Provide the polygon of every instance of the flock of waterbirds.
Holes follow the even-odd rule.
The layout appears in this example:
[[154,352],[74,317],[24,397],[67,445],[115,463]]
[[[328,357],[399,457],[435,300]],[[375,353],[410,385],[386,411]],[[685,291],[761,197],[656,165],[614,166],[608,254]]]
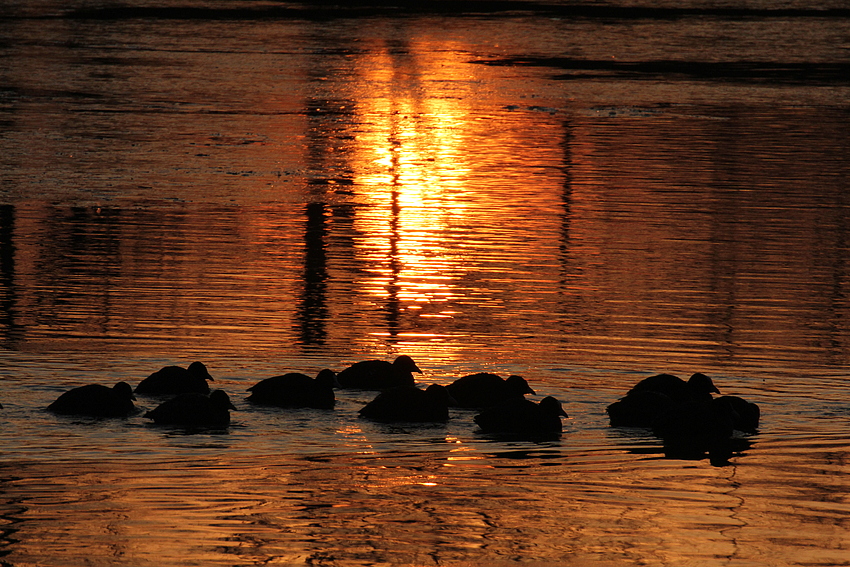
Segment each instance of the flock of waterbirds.
[[[450,407],[476,410],[473,419],[482,432],[502,437],[534,440],[556,438],[562,433],[562,417],[568,417],[559,400],[548,395],[536,403],[525,396],[536,394],[524,378],[514,374],[505,379],[495,374],[483,372],[467,375],[445,386],[436,383],[424,388],[417,386],[413,374],[422,372],[410,356],[401,355],[392,362],[373,360],[358,362],[340,372],[324,369],[314,378],[301,373],[289,373],[264,379],[248,388],[246,401],[252,404],[285,408],[333,409],[336,402],[335,389],[371,390],[380,392],[358,412],[362,418],[387,423],[448,422]],[[702,458],[707,454],[714,464],[725,464],[732,454],[747,445],[743,436],[757,432],[760,415],[759,406],[736,396],[712,396],[721,393],[708,376],[697,372],[686,381],[672,374],[660,374],[641,380],[620,399],[606,407],[611,427],[648,428],[664,442],[665,452],[675,458]],[[226,427],[230,422],[230,411],[236,409],[225,390],[210,390],[208,382],[214,380],[203,363],[194,362],[187,367],[167,366],[146,377],[134,389],[126,382],[119,382],[113,387],[91,384],[71,389],[58,397],[47,409],[55,413],[99,417],[125,417],[139,412],[134,403],[137,394],[162,400],[160,404],[143,415],[155,424],[197,429]]]

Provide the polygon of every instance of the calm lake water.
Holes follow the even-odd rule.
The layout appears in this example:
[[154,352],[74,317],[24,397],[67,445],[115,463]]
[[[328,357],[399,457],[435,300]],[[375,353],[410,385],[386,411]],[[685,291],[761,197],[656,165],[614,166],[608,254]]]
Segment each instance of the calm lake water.
[[[487,2],[345,4],[175,0],[6,0],[0,8],[0,522],[0,566],[197,565],[849,565],[850,552],[850,10],[842,0]],[[557,395],[569,414],[562,439],[543,443],[492,440],[478,433],[470,411],[454,409],[448,425],[380,425],[358,419],[357,412],[375,393],[338,390],[335,411],[258,409],[245,403],[245,388],[276,373],[342,368],[357,360],[392,357],[410,354],[423,370],[423,386],[480,371],[524,375],[539,395]],[[605,408],[640,378],[662,371],[686,375],[707,372],[721,390],[761,404],[763,426],[728,466],[664,458],[659,441],[644,431],[609,428]],[[141,415],[103,420],[54,416],[43,409],[63,391],[87,383],[138,382],[157,368],[201,360],[238,407],[229,429],[191,434],[154,427]],[[138,407],[150,410],[158,400],[139,396]]]

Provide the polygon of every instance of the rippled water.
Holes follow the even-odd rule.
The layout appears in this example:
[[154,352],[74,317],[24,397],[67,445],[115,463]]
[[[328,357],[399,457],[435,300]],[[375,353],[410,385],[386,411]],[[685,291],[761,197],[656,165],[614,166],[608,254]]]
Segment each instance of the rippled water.
[[[850,351],[848,176],[850,172],[850,13],[841,2],[605,3],[460,2],[423,5],[220,2],[13,2],[0,10],[0,565],[475,565],[479,564],[848,565],[850,406],[846,368]],[[335,411],[250,408],[243,391],[259,379],[289,371],[314,372],[368,358],[389,358],[410,353],[424,371],[419,381],[445,383],[476,370],[523,374],[539,394],[561,398],[569,414],[562,439],[544,443],[495,441],[478,433],[470,411],[455,410],[446,426],[379,425],[358,419],[357,411],[374,393],[338,390]],[[642,431],[609,428],[604,409],[646,374],[707,372],[724,393],[741,395],[762,405],[762,428],[728,467],[664,458],[659,441]],[[153,427],[140,415],[114,421],[53,416],[42,409],[70,386],[126,380],[134,385],[160,366],[202,360],[239,408],[229,429],[190,434]],[[159,401],[139,396],[142,410]]]

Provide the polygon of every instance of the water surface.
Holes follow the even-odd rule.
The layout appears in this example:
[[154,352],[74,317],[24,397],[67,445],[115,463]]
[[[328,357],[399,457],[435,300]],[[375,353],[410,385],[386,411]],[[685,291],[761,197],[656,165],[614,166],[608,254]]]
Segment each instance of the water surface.
[[[0,12],[0,404],[0,562],[5,565],[457,565],[490,564],[847,565],[848,485],[848,216],[850,15],[839,2],[672,4],[455,3],[451,13],[352,4],[342,11],[315,3],[133,2],[118,8],[84,0],[61,2],[9,3]],[[420,383],[445,383],[476,370],[525,375],[539,395],[557,395],[570,413],[562,439],[543,443],[493,440],[478,433],[470,411],[454,410],[448,425],[378,425],[356,417],[373,393],[340,390],[335,411],[259,409],[244,402],[245,389],[262,378],[289,371],[315,372],[369,358],[389,359],[410,353],[424,371]],[[724,393],[742,395],[762,406],[762,428],[728,466],[663,458],[660,442],[644,431],[609,428],[604,409],[644,375],[709,373]],[[91,383],[137,382],[161,366],[203,360],[239,408],[228,430],[191,433],[155,428],[141,414],[159,400],[139,397],[140,414],[120,420],[56,417],[42,410],[66,388]]]

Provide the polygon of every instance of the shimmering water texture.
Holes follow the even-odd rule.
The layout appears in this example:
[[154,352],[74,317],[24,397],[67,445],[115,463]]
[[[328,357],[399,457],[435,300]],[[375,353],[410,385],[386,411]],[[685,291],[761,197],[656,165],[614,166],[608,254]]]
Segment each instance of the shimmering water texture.
[[[843,499],[847,427],[822,428],[812,416],[806,431],[784,429],[776,416],[768,415],[768,433],[748,438],[756,444],[725,467],[710,467],[706,461],[665,460],[660,441],[641,428],[609,428],[603,406],[588,393],[534,383],[535,389],[572,397],[564,438],[542,441],[503,440],[479,433],[473,422],[474,410],[453,409],[448,424],[374,423],[355,414],[376,392],[337,389],[335,410],[271,408],[249,404],[240,396],[230,427],[178,428],[152,426],[142,415],[160,402],[159,396],[138,395],[138,413],[124,420],[57,416],[38,411],[42,399],[54,396],[49,386],[15,393],[24,399],[4,408],[4,435],[28,441],[6,455],[2,466],[4,553],[8,564],[86,564],[158,565],[165,564],[378,564],[637,563],[678,564],[682,563],[787,564],[776,552],[777,548],[801,561],[840,565],[845,539]],[[237,396],[247,394],[245,382],[218,376],[214,382]],[[835,547],[821,548],[828,539]]]
[[[850,15],[844,1],[728,2],[345,2],[7,0],[0,7],[0,558],[0,566],[149,565],[850,565],[850,392],[848,386],[850,294]],[[381,423],[358,413],[378,392],[337,388],[334,408],[281,408],[247,402],[252,384],[289,372],[339,371],[359,359],[393,360],[399,353],[413,356],[422,388],[478,372],[525,376],[534,392],[529,399],[558,398],[567,412],[561,436],[533,440],[483,434],[473,418],[480,410],[451,407],[446,423]],[[758,432],[733,435],[740,443],[727,459],[667,457],[663,442],[648,428],[611,426],[606,409],[641,379],[659,372],[709,375],[720,391],[760,405]],[[214,427],[159,426],[144,416],[166,398],[137,392],[137,411],[122,419],[59,415],[45,410],[62,392],[86,384],[137,384],[156,369],[201,360],[237,409]]]

